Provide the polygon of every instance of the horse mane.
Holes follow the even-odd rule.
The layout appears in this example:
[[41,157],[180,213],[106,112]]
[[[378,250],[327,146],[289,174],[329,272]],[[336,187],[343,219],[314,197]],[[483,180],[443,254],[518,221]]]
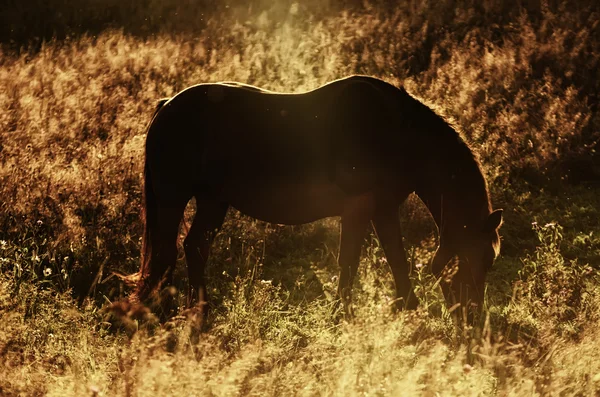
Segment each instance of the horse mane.
[[[441,145],[430,145],[432,151],[436,147],[440,147],[444,150],[440,153],[433,154],[447,160],[449,169],[457,175],[458,189],[466,191],[469,204],[473,205],[473,209],[478,209],[482,212],[478,216],[482,218],[491,212],[491,204],[489,190],[485,180],[481,164],[477,156],[472,150],[462,136],[459,129],[450,116],[444,116],[434,110],[435,106],[430,105],[425,101],[418,99],[409,93],[403,86],[398,88],[399,93],[398,97],[400,101],[403,115],[409,119],[409,123],[413,124],[426,134],[431,141],[441,141]],[[469,208],[469,205],[464,207]]]

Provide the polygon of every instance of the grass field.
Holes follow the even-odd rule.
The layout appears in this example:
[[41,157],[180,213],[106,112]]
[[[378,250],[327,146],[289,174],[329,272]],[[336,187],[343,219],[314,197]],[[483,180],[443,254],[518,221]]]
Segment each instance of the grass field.
[[[0,396],[40,395],[83,396],[228,395],[539,395],[592,396],[600,394],[600,276],[600,8],[594,1],[407,1],[399,5],[391,1],[235,2],[214,7],[207,1],[148,0],[143,2],[96,0],[83,5],[61,0],[33,0],[0,7],[0,304]],[[198,82],[235,80],[278,91],[301,92],[353,73],[372,75],[400,85],[454,123],[483,164],[495,208],[505,208],[502,252],[488,278],[486,308],[474,326],[458,325],[445,307],[427,267],[437,240],[430,217],[417,197],[411,197],[400,212],[420,305],[418,312],[392,312],[393,283],[380,246],[372,235],[365,240],[354,300],[356,319],[345,322],[336,309],[338,224],[334,218],[295,228],[266,224],[231,211],[215,244],[207,271],[212,302],[207,328],[198,334],[183,312],[186,275],[181,249],[172,296],[182,305],[181,314],[162,324],[149,312],[110,313],[105,308],[131,292],[116,275],[137,272],[141,242],[141,180],[145,131],[157,100]],[[194,210],[191,203],[180,233],[184,236]]]

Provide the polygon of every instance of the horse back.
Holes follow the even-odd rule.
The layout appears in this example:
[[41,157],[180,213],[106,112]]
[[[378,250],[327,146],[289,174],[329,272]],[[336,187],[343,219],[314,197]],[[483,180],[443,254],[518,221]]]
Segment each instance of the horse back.
[[163,176],[177,174],[173,168],[185,169],[196,185],[217,185],[225,183],[268,191],[279,185],[319,185],[334,184],[346,194],[354,194],[370,189],[381,180],[390,180],[397,177],[398,159],[404,157],[399,153],[411,144],[398,145],[398,111],[392,86],[380,80],[361,76],[354,76],[349,78],[335,81],[312,91],[298,94],[277,93],[231,82],[197,85],[184,90],[167,102],[156,116],[148,135],[147,152],[154,161],[153,168],[164,169]]

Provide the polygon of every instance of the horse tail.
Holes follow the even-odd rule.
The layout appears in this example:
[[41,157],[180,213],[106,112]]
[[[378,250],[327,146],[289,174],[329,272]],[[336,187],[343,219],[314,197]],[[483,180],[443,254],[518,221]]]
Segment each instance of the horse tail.
[[157,223],[157,203],[155,194],[152,185],[152,180],[147,160],[146,159],[144,167],[144,177],[143,198],[142,219],[144,228],[142,240],[141,261],[140,276],[142,281],[149,273],[149,268],[152,249],[151,236],[152,231],[155,230]]
[[[139,293],[143,289],[146,279],[150,272],[150,262],[152,251],[152,232],[156,230],[157,224],[157,201],[152,182],[151,171],[149,166],[148,157],[146,151],[144,163],[143,183],[142,210],[143,231],[141,257],[141,267],[138,275],[139,279]],[[150,122],[148,130],[152,122],[160,110],[170,98],[163,98],[158,101]]]

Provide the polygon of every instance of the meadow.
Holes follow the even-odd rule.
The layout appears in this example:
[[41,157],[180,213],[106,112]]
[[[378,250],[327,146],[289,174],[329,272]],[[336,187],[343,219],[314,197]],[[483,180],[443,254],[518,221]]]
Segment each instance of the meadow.
[[[0,5],[0,396],[291,395],[426,395],[535,395],[594,396],[600,393],[600,254],[600,6],[594,1],[383,1],[251,1],[213,4],[209,1],[99,0],[82,3],[66,0],[30,1]],[[150,310],[112,311],[106,309],[131,292],[120,276],[138,271],[141,242],[141,190],[145,131],[157,101],[195,83],[234,80],[277,91],[302,92],[349,74],[369,74],[403,87],[453,123],[481,161],[495,208],[505,208],[501,254],[488,278],[485,308],[475,325],[463,325],[445,305],[427,265],[435,249],[437,235],[424,205],[412,195],[400,211],[413,278],[421,304],[417,311],[392,311],[393,282],[379,243],[372,234],[366,238],[354,295],[355,319],[347,321],[339,313],[336,296],[339,225],[335,218],[293,228],[259,222],[231,210],[215,242],[207,271],[211,301],[210,317],[200,333],[184,314],[186,275],[182,248],[171,294],[181,307],[180,314],[163,323]],[[180,230],[184,237],[195,208],[191,202]]]

